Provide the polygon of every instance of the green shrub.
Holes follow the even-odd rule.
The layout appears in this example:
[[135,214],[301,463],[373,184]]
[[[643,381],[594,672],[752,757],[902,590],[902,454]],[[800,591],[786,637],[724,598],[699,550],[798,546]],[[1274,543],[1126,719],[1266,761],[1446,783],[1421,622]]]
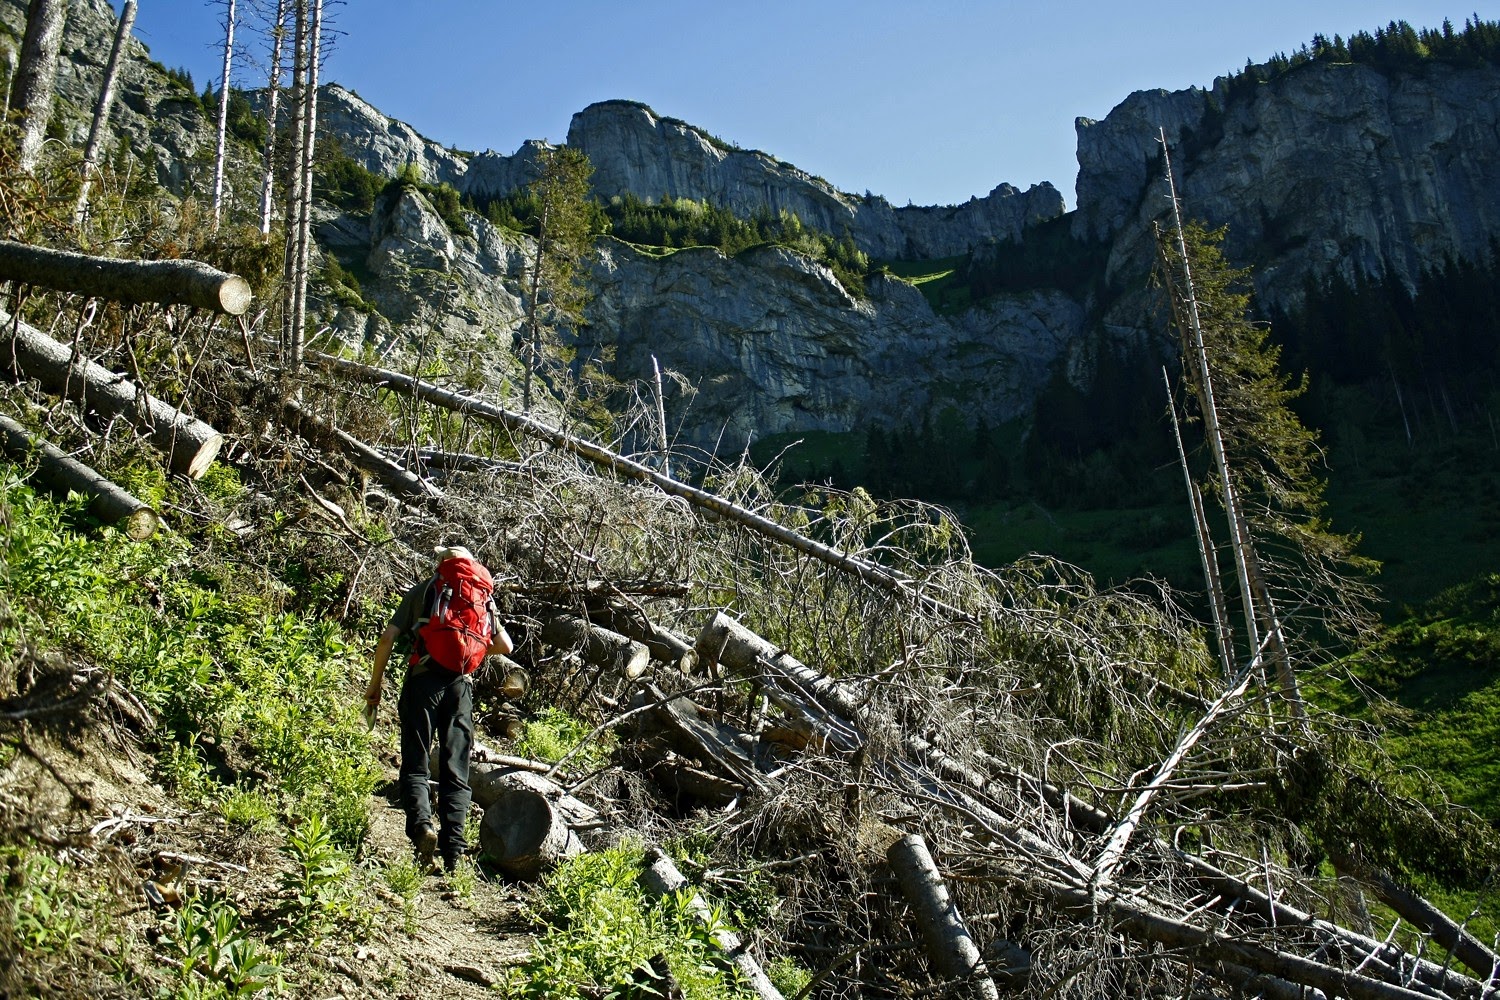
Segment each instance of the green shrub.
[[596,853],[579,855],[564,862],[546,878],[540,896],[541,914],[549,924],[512,984],[512,994],[528,998],[569,998],[584,996],[650,995],[659,991],[665,973],[672,975],[687,1000],[719,1000],[750,995],[711,937],[714,931],[724,927],[720,914],[712,914],[706,926],[692,918],[685,894],[659,899],[648,897],[637,882],[643,865],[643,849],[635,843]]
[[[560,709],[548,708],[535,719],[526,722],[522,736],[516,741],[515,750],[519,755],[550,763],[557,763],[577,749],[591,731],[590,727]],[[609,758],[614,746],[613,737],[606,732],[595,743],[578,751],[572,758],[575,769],[587,770],[603,765]]]

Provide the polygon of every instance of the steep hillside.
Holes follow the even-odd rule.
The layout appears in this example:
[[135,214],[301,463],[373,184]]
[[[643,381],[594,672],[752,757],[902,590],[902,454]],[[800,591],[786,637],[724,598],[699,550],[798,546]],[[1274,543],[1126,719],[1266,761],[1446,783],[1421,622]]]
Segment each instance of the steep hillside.
[[[972,433],[981,462],[1001,456],[1007,437],[977,438],[983,413],[1009,418],[1091,381],[1131,399],[1096,325],[1106,293],[1130,296],[1125,268],[1041,280],[1000,243],[982,260],[1003,271],[994,294],[936,311],[921,290],[885,273],[840,277],[857,254],[776,210],[777,242],[736,248],[633,245],[604,236],[589,257],[595,295],[584,323],[559,323],[544,391],[523,404],[518,334],[556,306],[526,281],[541,248],[501,197],[465,208],[462,186],[548,156],[534,144],[512,161],[444,149],[331,88],[324,114],[364,116],[319,166],[313,212],[322,249],[306,356],[281,336],[281,242],[259,232],[251,129],[237,139],[225,222],[214,224],[201,203],[203,111],[163,67],[131,61],[124,134],[89,217],[74,221],[78,130],[110,19],[107,4],[77,0],[62,59],[73,71],[57,140],[28,174],[0,135],[0,218],[7,240],[156,260],[197,257],[250,278],[256,308],[226,316],[69,281],[13,280],[0,310],[0,408],[11,421],[0,485],[0,995],[59,997],[422,996],[784,998],[1227,996],[1484,999],[1493,973],[1500,835],[1450,787],[1386,753],[1377,730],[1418,695],[1398,669],[1354,675],[1324,634],[1275,625],[1264,644],[1223,623],[1221,650],[1165,587],[1102,588],[1086,573],[1041,555],[986,569],[973,560],[964,529],[943,509],[828,487],[793,489],[685,445],[739,446],[766,431],[920,424],[922,435]],[[372,648],[402,588],[429,572],[435,545],[467,543],[494,571],[514,654],[478,673],[471,850],[448,875],[422,869],[403,837],[394,791],[397,675],[370,728],[361,716]],[[1044,211],[1050,197],[1004,191],[968,212],[854,214],[946,251],[957,229],[1022,225],[1062,263],[1097,262],[1104,244]],[[617,103],[592,109],[708,158],[684,212],[743,183],[786,183],[778,197],[856,204],[764,154],[724,149],[692,127]],[[1486,655],[1491,614],[1447,629],[1439,608],[1398,646],[1450,650],[1456,674]],[[163,410],[216,434],[215,461],[169,473],[180,437],[157,426]],[[160,529],[130,534],[89,499],[110,485],[160,517]],[[46,484],[60,457],[91,468],[81,496]],[[671,421],[660,420],[653,386],[627,379],[666,360]],[[936,448],[890,446],[885,465],[941,466]],[[1452,732],[1414,731],[1409,747],[1453,749]],[[1362,696],[1373,721],[1355,722],[1328,706]],[[388,180],[369,173],[376,155],[405,159]]]

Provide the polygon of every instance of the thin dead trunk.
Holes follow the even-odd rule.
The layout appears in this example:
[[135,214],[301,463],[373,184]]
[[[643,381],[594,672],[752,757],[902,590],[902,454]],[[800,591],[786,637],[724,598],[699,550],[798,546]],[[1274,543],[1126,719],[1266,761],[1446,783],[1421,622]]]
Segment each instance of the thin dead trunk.
[[145,539],[155,532],[159,524],[159,517],[151,507],[96,471],[49,442],[35,438],[20,425],[4,415],[0,415],[0,444],[7,455],[18,461],[35,461],[37,466],[34,478],[53,492],[64,495],[71,491],[89,498],[88,511],[105,523],[120,526],[126,535],[135,540]]
[[1166,383],[1175,441],[1187,491],[1210,604],[1222,675],[1226,680],[1233,675],[1233,643],[1217,560],[1200,492],[1192,477],[1183,440],[1167,371],[1164,367],[1161,372]]
[[197,479],[207,471],[222,445],[223,437],[210,425],[182,413],[175,407],[147,393],[144,388],[90,360],[74,357],[72,350],[18,319],[0,313],[0,362],[18,376],[36,379],[48,392],[63,393],[83,407],[109,417],[121,417],[145,433],[154,446],[166,455],[168,466],[173,472]]
[[218,113],[212,201],[213,225],[217,230],[221,219],[228,120],[234,34],[236,22],[236,0],[226,0],[227,6],[223,61],[222,65],[221,88]]
[[126,42],[130,36],[137,10],[137,0],[125,0],[106,68],[100,95],[80,168],[81,180],[79,193],[75,208],[75,222],[81,225],[86,216],[92,183],[100,161],[106,129],[114,101],[120,58]]
[[58,59],[68,8],[68,0],[30,0],[15,89],[16,107],[21,113],[18,164],[23,172],[34,173],[39,162],[47,127],[51,119]]
[[538,365],[541,345],[538,312],[538,306],[547,235],[547,205],[544,200],[541,207],[538,235],[532,270],[527,312],[528,334],[527,359],[523,387],[523,411],[529,415],[532,409],[533,375]]
[[181,304],[239,316],[248,310],[254,296],[246,279],[193,260],[146,261],[99,257],[0,239],[0,278],[128,304],[144,303]]
[[670,460],[664,408],[664,389],[661,369],[656,356],[652,354],[652,362],[654,377],[654,389],[656,413],[657,446],[663,475],[671,476]]
[[288,0],[277,0],[275,18],[272,28],[272,49],[268,83],[265,119],[266,125],[266,137],[263,149],[260,214],[262,235],[268,236],[271,230],[276,140],[278,123],[281,67],[286,32],[285,28]]
[[300,334],[294,320],[297,298],[295,290],[297,271],[300,207],[303,199],[302,148],[302,123],[307,96],[306,77],[307,4],[309,0],[293,0],[294,31],[293,36],[293,71],[291,92],[287,182],[285,187],[283,289],[281,332],[283,359],[290,363],[300,356],[300,348],[293,345],[295,337]]
[[306,337],[306,313],[311,251],[310,213],[313,194],[313,170],[317,130],[317,93],[319,73],[323,0],[311,0],[311,22],[308,43],[305,95],[302,110],[299,172],[301,193],[296,220],[297,237],[294,288],[294,326],[291,363],[301,363]]

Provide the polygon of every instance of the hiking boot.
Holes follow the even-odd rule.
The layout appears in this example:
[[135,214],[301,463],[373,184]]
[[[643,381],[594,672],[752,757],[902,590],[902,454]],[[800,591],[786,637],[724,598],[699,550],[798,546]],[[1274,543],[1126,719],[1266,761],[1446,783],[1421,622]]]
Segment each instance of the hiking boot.
[[413,840],[414,847],[420,867],[425,871],[433,868],[434,855],[437,848],[438,836],[436,831],[430,823],[421,826]]

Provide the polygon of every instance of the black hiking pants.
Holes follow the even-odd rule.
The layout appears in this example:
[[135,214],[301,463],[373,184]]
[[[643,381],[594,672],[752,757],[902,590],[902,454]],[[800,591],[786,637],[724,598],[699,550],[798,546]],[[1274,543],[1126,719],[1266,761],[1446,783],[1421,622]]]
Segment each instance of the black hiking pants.
[[406,674],[398,704],[401,732],[401,760],[399,786],[402,805],[406,813],[406,834],[415,841],[419,829],[433,820],[429,789],[429,752],[435,735],[438,741],[438,804],[440,820],[439,851],[449,865],[466,850],[464,826],[470,805],[469,763],[473,739],[472,716],[472,683],[468,678],[433,666],[421,672]]

